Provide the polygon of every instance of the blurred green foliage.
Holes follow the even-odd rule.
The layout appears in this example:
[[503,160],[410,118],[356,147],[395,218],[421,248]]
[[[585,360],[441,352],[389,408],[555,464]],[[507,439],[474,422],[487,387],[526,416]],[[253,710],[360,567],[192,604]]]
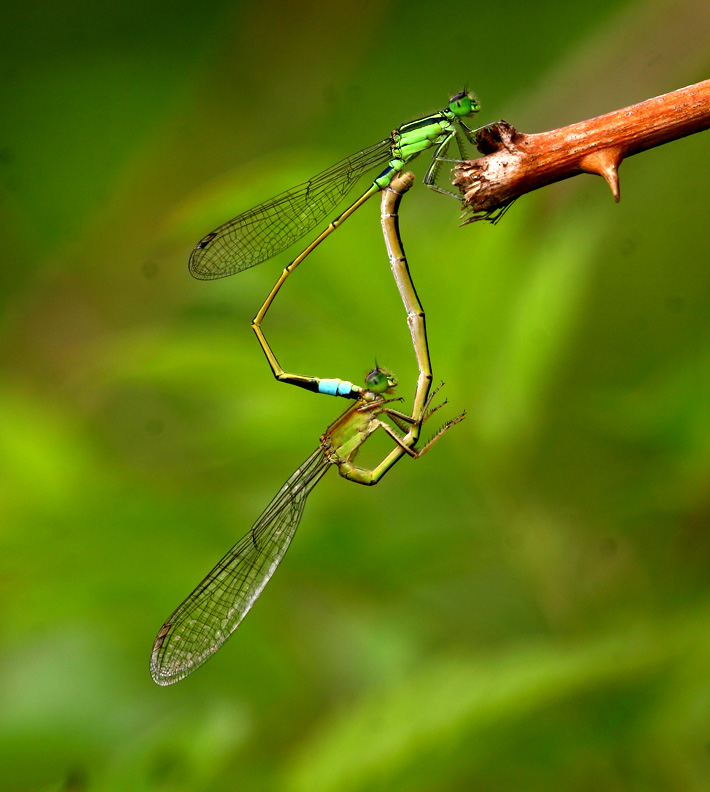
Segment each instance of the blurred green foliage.
[[[161,622],[255,518],[344,405],[274,383],[248,324],[284,262],[279,260],[225,281],[198,284],[187,276],[186,259],[198,238],[225,219],[387,134],[395,125],[438,108],[467,81],[482,101],[481,124],[503,118],[531,133],[612,110],[705,78],[710,64],[710,15],[704,2],[521,2],[496,5],[374,2],[343,4],[132,2],[101,4],[72,0],[5,7],[1,63],[0,224],[2,231],[0,420],[0,785],[3,790],[338,790],[708,790],[710,781],[710,575],[710,276],[707,269],[708,137],[700,134],[625,161],[619,206],[600,179],[583,176],[520,199],[498,226],[459,226],[458,207],[418,186],[403,202],[402,229],[415,281],[427,311],[435,376],[445,380],[451,415],[466,408],[468,418],[420,462],[402,462],[376,489],[358,488],[329,473],[312,496],[289,556],[236,637],[195,676],[168,690],[155,687],[148,674],[148,653]],[[388,269],[374,200],[300,269],[267,319],[269,339],[288,370],[358,380],[376,358],[398,372],[403,397],[413,393],[416,371],[403,311]]]

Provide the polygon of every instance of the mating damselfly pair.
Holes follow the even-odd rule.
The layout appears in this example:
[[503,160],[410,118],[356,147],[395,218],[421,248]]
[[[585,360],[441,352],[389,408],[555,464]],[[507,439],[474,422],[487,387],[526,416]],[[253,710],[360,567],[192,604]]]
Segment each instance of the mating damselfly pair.
[[[434,183],[451,142],[456,141],[460,156],[464,158],[464,140],[473,141],[473,131],[462,121],[480,109],[474,97],[465,90],[455,95],[444,110],[400,126],[386,140],[343,160],[304,183],[232,219],[199,241],[190,258],[190,272],[199,279],[222,278],[256,265],[285,250],[322,222],[364,173],[386,165],[363,194],[286,267],[251,324],[277,380],[320,393],[342,396],[356,401],[322,435],[319,446],[289,478],[247,534],[225,556],[168,619],[157,635],[151,658],[151,673],[157,684],[168,685],[183,679],[213,655],[237,628],[282,560],[299,524],[308,495],[332,464],[344,478],[363,484],[374,485],[404,454],[417,459],[465,415],[450,420],[420,449],[415,448],[423,424],[441,405],[429,408],[435,392],[429,393],[432,379],[424,313],[412,281],[399,232],[398,208],[403,195],[414,183],[413,175],[402,171],[420,152],[433,147],[434,155],[423,182],[438,191],[457,197]],[[261,329],[262,320],[284,281],[308,254],[371,196],[382,191],[381,221],[390,264],[404,304],[419,371],[411,415],[392,408],[397,381],[393,374],[377,366],[367,375],[364,388],[346,380],[289,374],[281,368]],[[358,467],[354,461],[361,445],[379,428],[391,438],[395,446],[375,468]]]

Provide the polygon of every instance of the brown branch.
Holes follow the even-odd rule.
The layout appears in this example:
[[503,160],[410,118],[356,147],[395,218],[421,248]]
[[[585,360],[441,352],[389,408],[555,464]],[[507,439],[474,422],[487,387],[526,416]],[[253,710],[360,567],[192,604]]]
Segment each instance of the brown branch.
[[710,79],[599,117],[547,132],[529,135],[517,132],[513,126],[502,120],[477,132],[476,143],[484,157],[457,165],[453,183],[464,194],[464,205],[471,213],[464,223],[483,219],[495,222],[517,197],[546,185],[584,173],[600,174],[607,182],[617,203],[619,199],[618,167],[624,158],[651,148],[710,128]]

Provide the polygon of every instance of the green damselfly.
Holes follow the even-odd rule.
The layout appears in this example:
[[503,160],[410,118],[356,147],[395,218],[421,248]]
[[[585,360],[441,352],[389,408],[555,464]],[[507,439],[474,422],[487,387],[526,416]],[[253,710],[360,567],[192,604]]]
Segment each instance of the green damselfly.
[[[246,535],[229,551],[164,624],[155,640],[150,663],[152,677],[159,685],[168,685],[183,679],[213,655],[237,628],[270,579],[286,552],[299,524],[307,497],[331,465],[336,465],[341,476],[361,484],[374,485],[403,455],[419,458],[450,428],[464,418],[463,414],[445,423],[423,448],[415,449],[422,425],[442,404],[429,409],[434,392],[429,394],[431,375],[423,311],[415,292],[399,235],[397,211],[402,196],[413,184],[413,174],[396,175],[382,193],[382,223],[391,264],[406,307],[419,367],[419,376],[412,415],[391,408],[397,380],[391,373],[377,366],[367,375],[364,388],[339,379],[324,379],[282,373],[281,380],[313,391],[351,398],[356,402],[327,428],[318,447],[290,477]],[[396,444],[378,465],[370,469],[357,466],[354,460],[362,445],[378,429],[382,429]],[[271,356],[276,361],[264,338],[263,345]]]
[[461,159],[465,159],[464,139],[473,142],[474,131],[462,119],[475,115],[480,109],[476,98],[465,89],[453,97],[445,108],[433,114],[403,124],[382,141],[340,161],[307,181],[237,216],[203,238],[194,248],[189,261],[189,270],[195,278],[208,280],[228,276],[259,264],[287,249],[322,222],[364,174],[377,168],[385,166],[366,191],[316,238],[291,265],[291,270],[370,197],[388,185],[396,174],[404,169],[405,165],[426,149],[434,148],[433,159],[424,177],[424,183],[431,188],[461,200],[461,196],[437,186],[435,182],[439,168],[452,141],[456,141]]

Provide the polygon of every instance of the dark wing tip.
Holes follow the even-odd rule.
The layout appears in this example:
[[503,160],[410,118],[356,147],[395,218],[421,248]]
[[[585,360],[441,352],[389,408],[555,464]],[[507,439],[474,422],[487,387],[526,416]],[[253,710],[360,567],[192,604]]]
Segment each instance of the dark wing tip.
[[217,235],[217,231],[213,231],[200,240],[195,247],[195,250],[201,250],[207,247]]

